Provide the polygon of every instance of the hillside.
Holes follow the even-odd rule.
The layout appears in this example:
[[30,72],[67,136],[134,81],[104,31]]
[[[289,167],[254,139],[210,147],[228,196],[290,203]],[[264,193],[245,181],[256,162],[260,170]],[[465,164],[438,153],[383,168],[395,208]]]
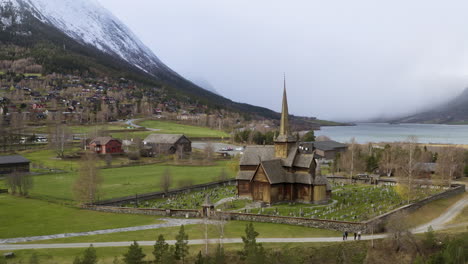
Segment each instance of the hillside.
[[449,101],[443,104],[434,107],[433,109],[415,114],[409,116],[391,120],[391,122],[398,123],[421,123],[444,124],[468,124],[468,87],[460,95]]
[[[187,98],[214,109],[225,109],[229,111],[237,112],[250,117],[278,118],[279,114],[266,108],[235,102],[200,87],[182,77],[167,67],[120,22],[106,10],[94,10],[94,8],[101,8],[95,1],[47,0],[32,1],[26,0],[0,0],[0,45],[11,48],[0,51],[0,60],[16,61],[24,58],[33,59],[38,65],[42,66],[42,74],[56,73],[81,75],[99,77],[127,78],[149,88],[156,87],[164,87],[172,98]],[[56,16],[60,10],[65,9],[68,13]],[[99,36],[95,38],[95,32],[99,32]],[[77,20],[82,22],[75,25]],[[50,10],[59,10],[54,13]],[[77,5],[82,2],[87,4]],[[82,21],[87,19],[91,21]]]

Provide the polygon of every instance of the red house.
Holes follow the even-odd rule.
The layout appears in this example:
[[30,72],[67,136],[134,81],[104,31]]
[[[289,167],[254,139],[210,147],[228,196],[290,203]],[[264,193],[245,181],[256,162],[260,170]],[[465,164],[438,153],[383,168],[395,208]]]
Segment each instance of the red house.
[[116,154],[123,153],[122,144],[120,140],[109,137],[98,137],[94,139],[89,143],[89,149],[97,153],[98,154]]

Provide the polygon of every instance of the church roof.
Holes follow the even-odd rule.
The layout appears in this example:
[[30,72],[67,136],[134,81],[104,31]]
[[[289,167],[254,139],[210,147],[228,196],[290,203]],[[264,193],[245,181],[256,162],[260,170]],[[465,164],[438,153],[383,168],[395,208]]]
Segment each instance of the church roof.
[[265,146],[247,146],[242,157],[240,161],[240,165],[255,165],[255,166],[259,165],[261,161],[266,160],[271,160],[275,158],[275,149],[273,145],[269,145]]
[[271,184],[281,183],[288,182],[290,183],[293,182],[291,175],[286,172],[283,167],[280,159],[274,159],[276,160],[272,160],[264,161],[261,164],[261,165],[265,172]]
[[311,167],[314,160],[314,154],[297,154],[296,158],[294,161],[293,166],[296,167],[305,168],[309,168]]
[[236,177],[237,180],[251,180],[255,173],[255,171],[239,171]]

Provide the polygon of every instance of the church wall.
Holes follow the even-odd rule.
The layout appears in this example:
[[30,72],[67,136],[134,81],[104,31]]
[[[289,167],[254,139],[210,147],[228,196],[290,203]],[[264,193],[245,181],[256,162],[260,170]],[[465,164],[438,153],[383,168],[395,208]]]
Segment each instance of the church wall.
[[314,186],[313,199],[314,202],[318,202],[326,199],[326,185],[317,185],[319,186]]
[[238,180],[238,186],[237,184],[238,191],[238,195],[241,196],[251,196],[251,186],[250,181],[244,180]]

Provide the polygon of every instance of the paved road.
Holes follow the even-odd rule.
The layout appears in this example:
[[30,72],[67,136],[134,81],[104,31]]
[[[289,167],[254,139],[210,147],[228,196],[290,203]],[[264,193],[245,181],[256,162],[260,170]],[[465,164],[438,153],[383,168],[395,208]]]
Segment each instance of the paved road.
[[[444,226],[444,224],[448,223],[459,214],[468,203],[468,197],[465,197],[449,208],[444,214],[428,223],[420,226],[412,230],[413,233],[421,233],[426,232],[428,227],[432,226],[434,230],[440,230],[452,226]],[[0,250],[10,250],[33,249],[58,248],[83,248],[88,247],[90,243],[63,243],[59,244],[29,244],[25,245],[9,244],[0,244]],[[337,242],[342,241],[342,237],[318,237],[316,238],[260,238],[256,240],[261,243],[296,243],[319,242]],[[98,247],[122,247],[130,245],[133,242],[101,242],[99,243],[93,243],[93,246]],[[369,235],[361,237],[364,240],[379,239],[384,238],[388,235],[385,234],[380,234],[376,235]],[[241,238],[234,238],[232,239],[223,239],[222,243],[242,243]],[[188,240],[190,245],[204,244],[206,240]],[[139,244],[146,246],[154,245],[155,241],[139,241]],[[218,243],[220,239],[210,239],[209,243]],[[176,242],[172,240],[167,242],[172,245]],[[171,219],[169,220],[173,221],[176,219]]]

